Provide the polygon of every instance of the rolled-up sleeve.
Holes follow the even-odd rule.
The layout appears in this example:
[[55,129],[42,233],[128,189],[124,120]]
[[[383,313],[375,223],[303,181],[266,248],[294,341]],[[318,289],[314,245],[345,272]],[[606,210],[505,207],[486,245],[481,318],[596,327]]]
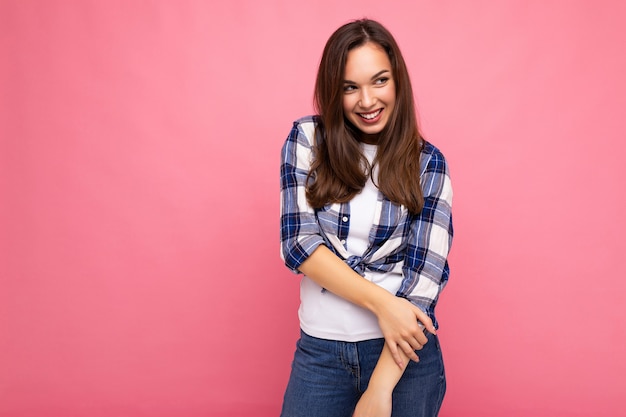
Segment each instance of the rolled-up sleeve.
[[427,160],[422,171],[421,182],[424,193],[424,209],[412,218],[408,237],[403,269],[404,276],[402,284],[396,295],[406,298],[422,309],[434,320],[434,308],[440,293],[448,281],[449,269],[447,258],[451,246],[453,234],[451,206],[452,208],[452,188],[447,164],[443,155],[435,148],[429,145],[430,151],[426,156]]
[[281,155],[281,171],[280,175],[281,187],[280,225],[281,257],[284,261],[286,266],[295,273],[299,273],[298,268],[312,253],[318,246],[325,243],[317,223],[314,209],[309,206],[306,199],[306,183],[311,161],[311,150],[315,126],[312,120],[295,122],[282,148]]

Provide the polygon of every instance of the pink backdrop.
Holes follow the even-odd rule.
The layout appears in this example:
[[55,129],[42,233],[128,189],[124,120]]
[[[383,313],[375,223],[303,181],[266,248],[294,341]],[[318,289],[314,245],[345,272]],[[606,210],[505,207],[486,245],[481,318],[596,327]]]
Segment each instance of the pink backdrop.
[[280,147],[294,119],[310,112],[314,74],[325,40],[335,28],[354,17],[378,18],[394,32],[410,66],[424,133],[445,152],[451,165],[455,189],[455,240],[451,257],[452,277],[438,308],[450,389],[441,416],[625,416],[626,331],[624,253],[624,215],[626,75],[626,7],[622,1],[337,1],[296,2],[274,1],[0,1],[0,417],[199,416],[277,416],[297,334],[298,279],[283,267],[278,255],[278,168]]

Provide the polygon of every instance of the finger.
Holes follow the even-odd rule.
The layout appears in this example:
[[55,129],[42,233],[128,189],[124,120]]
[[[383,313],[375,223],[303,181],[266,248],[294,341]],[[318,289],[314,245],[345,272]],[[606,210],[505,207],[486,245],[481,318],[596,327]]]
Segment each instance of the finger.
[[413,305],[414,311],[418,320],[420,321],[427,331],[429,331],[431,334],[436,335],[436,330],[430,317],[419,308],[417,306]]
[[422,332],[422,336],[421,340],[417,338],[414,338],[411,340],[409,342],[413,350],[421,350],[428,340],[424,335]]
[[430,323],[428,326],[425,326],[426,330],[428,330],[428,332],[434,335],[438,334],[437,333],[437,331],[432,322],[431,320]]
[[428,339],[424,331],[420,331],[416,336],[415,334],[415,339],[417,343],[423,346],[424,345],[428,342]]
[[408,342],[404,341],[402,342],[401,342],[400,346],[407,357],[412,360],[416,362],[420,361],[419,360],[418,356],[413,348]]
[[399,367],[400,369],[404,369],[404,363],[400,354],[398,351],[397,345],[395,343],[391,343],[387,342],[388,347],[393,359]]

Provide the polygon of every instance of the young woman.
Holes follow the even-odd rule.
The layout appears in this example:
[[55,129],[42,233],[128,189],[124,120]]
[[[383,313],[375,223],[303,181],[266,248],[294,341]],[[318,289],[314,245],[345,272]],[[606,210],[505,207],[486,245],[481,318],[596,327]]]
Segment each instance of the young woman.
[[447,165],[440,151],[421,137],[417,124],[411,85],[403,58],[393,37],[383,26],[373,20],[358,20],[340,27],[327,41],[319,67],[315,89],[316,116],[305,117],[295,122],[282,150],[281,179],[281,246],[283,260],[292,271],[302,273],[300,317],[301,331],[283,404],[282,417],[396,417],[437,416],[445,392],[445,378],[442,357],[436,333],[435,305],[449,275],[447,257],[452,238],[451,200],[452,192]]

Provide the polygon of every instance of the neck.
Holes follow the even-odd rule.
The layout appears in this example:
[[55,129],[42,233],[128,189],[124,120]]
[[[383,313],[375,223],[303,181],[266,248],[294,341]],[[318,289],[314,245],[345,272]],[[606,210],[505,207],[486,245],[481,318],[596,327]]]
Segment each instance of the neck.
[[379,134],[365,134],[361,133],[358,137],[357,139],[361,142],[366,144],[377,145],[378,143],[379,138]]

